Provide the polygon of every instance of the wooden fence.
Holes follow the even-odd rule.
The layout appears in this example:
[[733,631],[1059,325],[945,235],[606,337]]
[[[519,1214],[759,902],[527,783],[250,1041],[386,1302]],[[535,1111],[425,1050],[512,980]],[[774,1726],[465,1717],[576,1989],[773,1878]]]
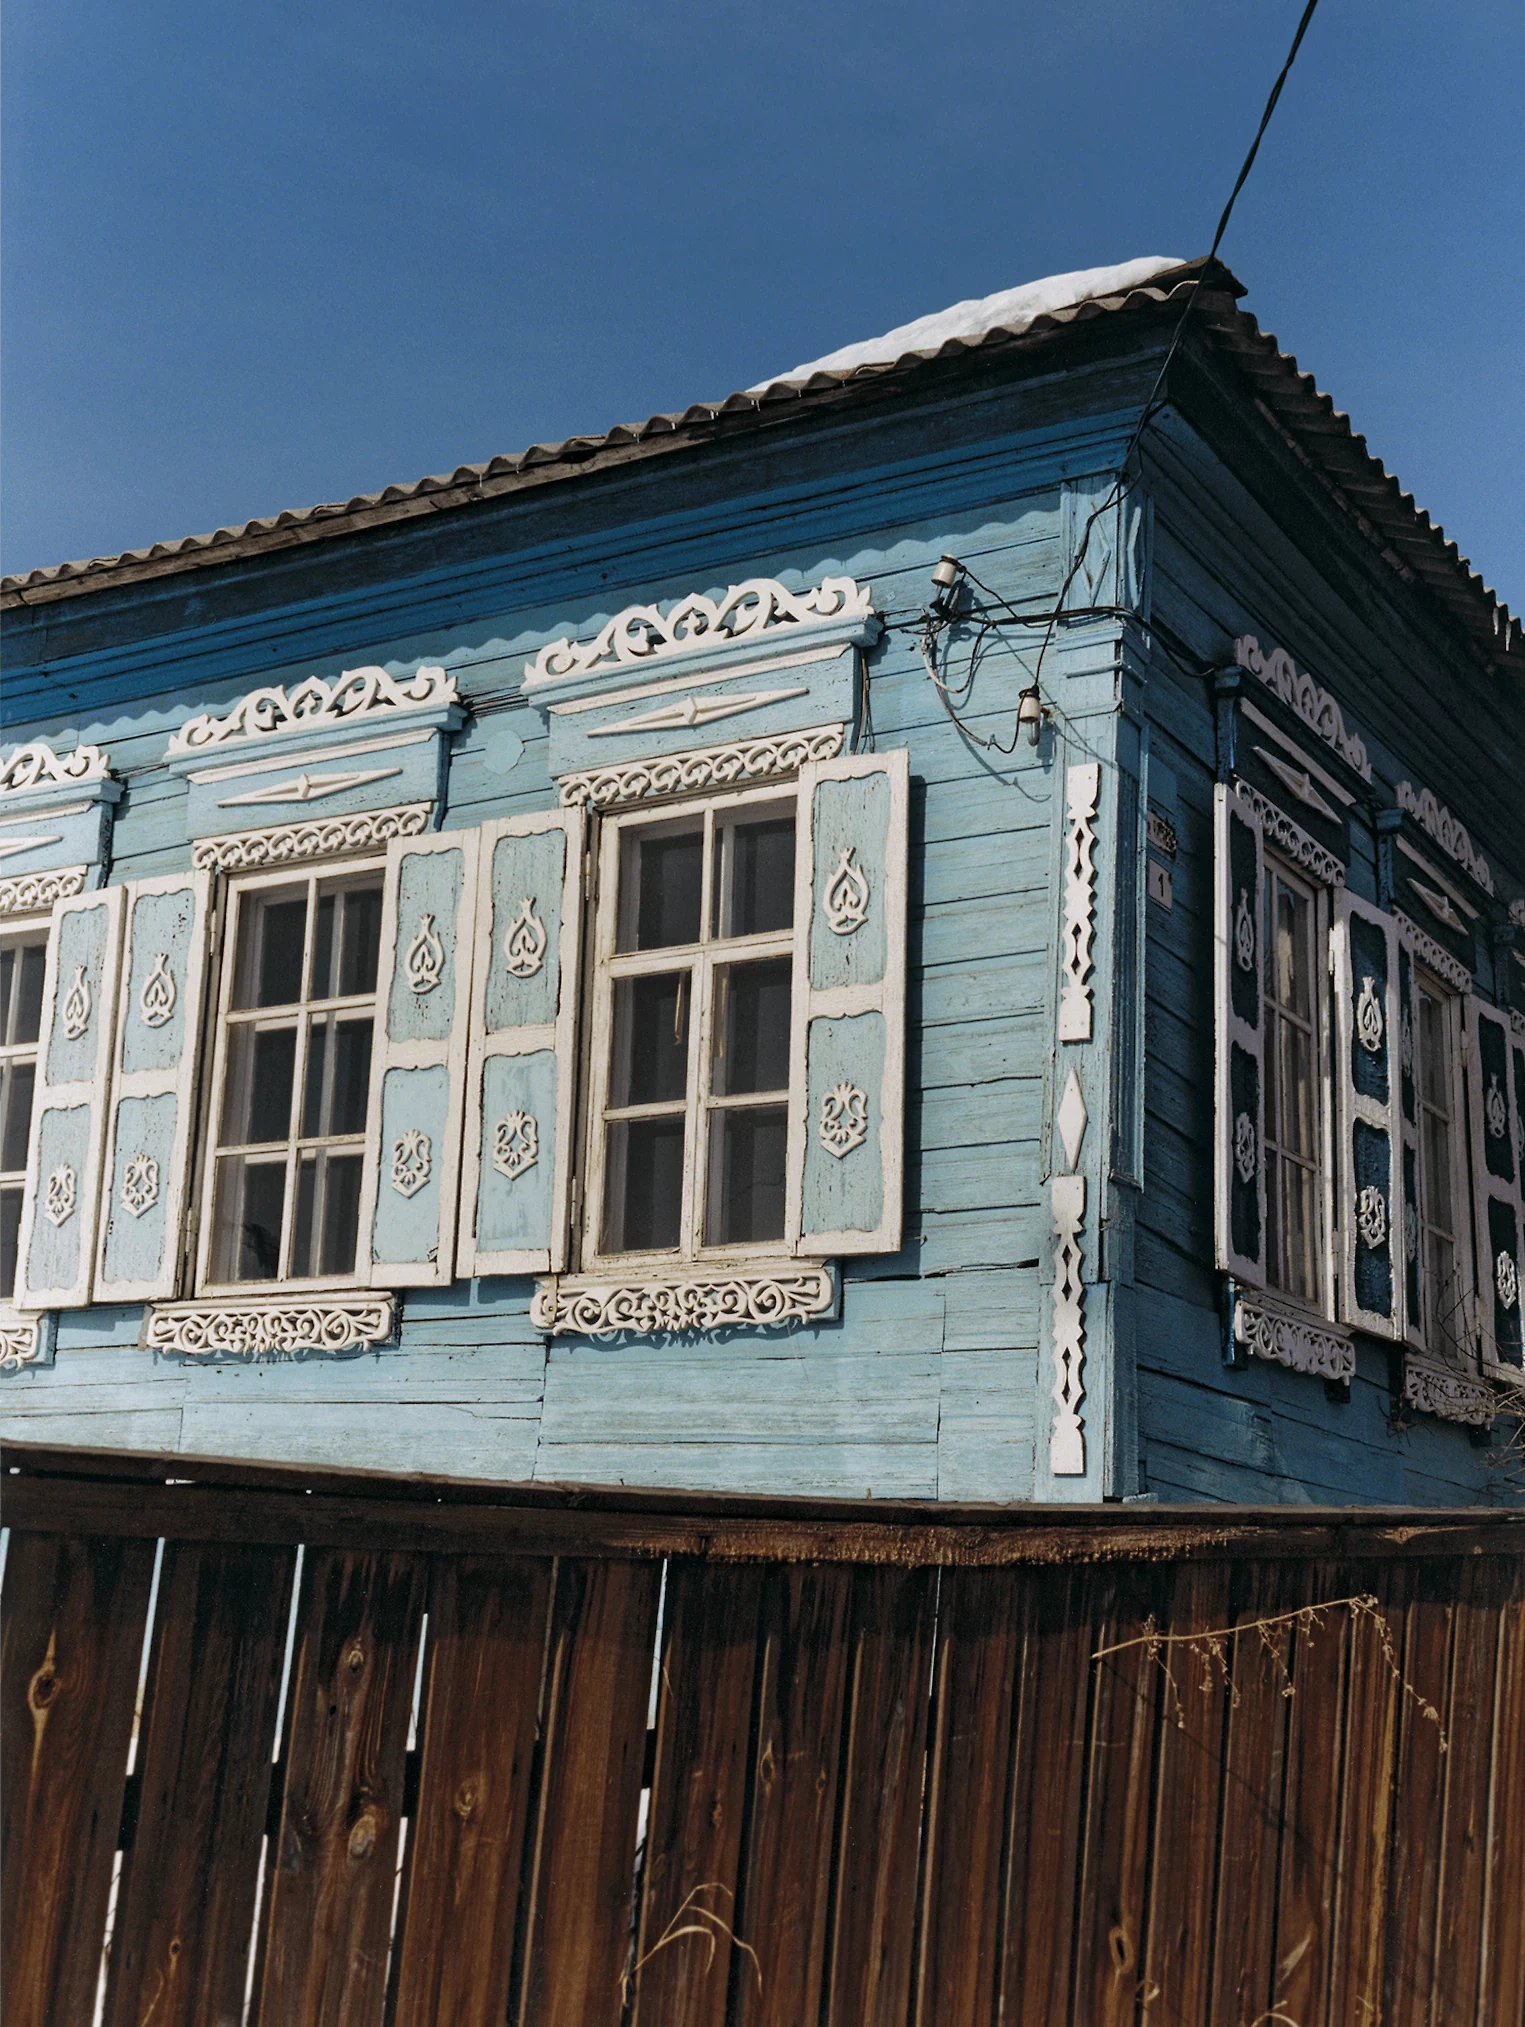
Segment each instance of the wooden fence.
[[328,2027],[504,2027],[1106,2027],[1520,2025],[1525,1987],[1525,1515],[1226,1508],[941,1508],[478,1486],[14,1446],[4,1451],[3,1846],[4,2010],[7,2027]]

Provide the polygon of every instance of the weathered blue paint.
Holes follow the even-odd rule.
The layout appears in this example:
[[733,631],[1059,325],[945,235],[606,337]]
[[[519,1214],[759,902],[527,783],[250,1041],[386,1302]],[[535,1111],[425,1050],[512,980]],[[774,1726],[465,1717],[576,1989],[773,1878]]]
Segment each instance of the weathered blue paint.
[[[188,887],[176,891],[138,896],[132,908],[128,928],[125,988],[126,1000],[122,1032],[122,1067],[126,1073],[171,1070],[178,1066],[185,1040],[187,962],[196,913],[194,890]],[[174,998],[168,1018],[152,1026],[143,1017],[143,991],[155,973],[169,979]]]
[[[55,1084],[87,1081],[94,1073],[101,1022],[109,1017],[109,1007],[103,1012],[103,971],[109,924],[105,904],[70,911],[64,916],[59,930],[57,988],[53,1025],[45,1043],[48,1082]],[[86,1016],[83,1023],[67,1023],[66,1004],[76,989],[86,997]],[[71,1035],[67,1029],[73,1024],[79,1031]]]
[[[166,1188],[174,1141],[178,1100],[172,1092],[151,1097],[125,1097],[118,1103],[115,1156],[103,1212],[106,1233],[104,1255],[105,1278],[111,1283],[151,1283],[159,1270],[165,1244]],[[136,1217],[126,1207],[123,1189],[128,1164],[142,1156],[156,1163],[161,1182],[154,1201]]]
[[[528,1054],[494,1056],[485,1062],[480,1177],[476,1215],[478,1250],[492,1252],[549,1247],[551,1222],[552,1150],[551,1132],[558,1096],[556,1057],[552,1051],[542,1050]],[[495,1134],[499,1123],[518,1111],[535,1120],[539,1150],[534,1163],[510,1179],[494,1164]]]
[[[464,853],[457,849],[427,853],[404,852],[400,874],[397,913],[397,955],[388,1002],[386,1031],[395,1042],[440,1041],[449,1037],[455,1017],[459,977],[463,960],[469,965],[469,932],[463,932],[461,906],[465,885]],[[432,955],[438,945],[436,982],[419,991],[411,982],[407,954],[415,944]]]
[[[380,1142],[383,1156],[373,1224],[373,1257],[380,1267],[431,1260],[439,1242],[441,1170],[444,1132],[450,1093],[449,1070],[441,1064],[425,1068],[390,1069],[383,1078]],[[391,1151],[409,1130],[425,1134],[429,1144],[429,1173],[427,1181],[411,1196],[396,1188],[391,1172]]]
[[90,1141],[90,1107],[83,1105],[43,1110],[37,1130],[37,1171],[45,1186],[54,1176],[72,1181],[75,1205],[57,1223],[39,1208],[33,1222],[28,1255],[28,1279],[34,1287],[65,1288],[73,1285],[79,1273],[81,1235],[87,1223],[84,1199],[87,1182],[86,1168]]
[[[875,984],[884,977],[886,961],[885,854],[890,798],[888,780],[878,776],[819,783],[814,792],[814,860],[812,886],[816,905],[809,928],[809,969],[814,989]],[[862,923],[833,928],[830,913],[834,888],[841,885],[858,904]]]
[[[884,1015],[875,1011],[843,1019],[811,1021],[807,1044],[807,1099],[802,1228],[805,1233],[873,1232],[883,1216],[884,1192],[880,1149],[883,1124],[879,1095],[883,1080],[886,1043]],[[827,1097],[840,1090],[858,1096],[864,1105],[864,1139],[839,1156],[828,1149],[823,1130]]]
[[[559,997],[561,909],[567,834],[559,828],[523,836],[504,836],[494,846],[491,877],[492,927],[485,1002],[487,1028],[494,1033],[517,1026],[548,1024],[556,1018]],[[541,923],[546,938],[541,967],[526,978],[508,968],[508,941],[516,925],[525,919],[526,901],[530,920]]]

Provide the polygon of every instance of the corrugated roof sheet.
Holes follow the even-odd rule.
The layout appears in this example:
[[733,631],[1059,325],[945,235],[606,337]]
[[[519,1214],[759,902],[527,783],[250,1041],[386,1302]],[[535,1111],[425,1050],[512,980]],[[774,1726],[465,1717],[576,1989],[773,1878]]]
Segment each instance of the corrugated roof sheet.
[[1120,291],[1043,312],[1015,329],[1000,325],[887,359],[836,370],[819,369],[591,436],[578,436],[384,489],[104,557],[55,565],[0,579],[0,605],[38,604],[462,507],[554,480],[711,440],[779,420],[798,404],[821,405],[847,400],[887,379],[977,352],[1035,348],[1073,324],[1185,300],[1183,292],[1203,278],[1193,323],[1244,377],[1262,411],[1400,575],[1422,584],[1452,616],[1484,661],[1499,667],[1524,667],[1518,622],[1446,536],[1371,452],[1350,421],[1236,301],[1246,291],[1229,270],[1197,260]]

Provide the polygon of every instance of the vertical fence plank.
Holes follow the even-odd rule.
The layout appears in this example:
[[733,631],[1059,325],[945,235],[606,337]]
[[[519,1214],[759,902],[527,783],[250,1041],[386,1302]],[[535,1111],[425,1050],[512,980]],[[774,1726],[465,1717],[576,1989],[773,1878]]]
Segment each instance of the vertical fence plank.
[[400,1913],[394,2019],[405,2027],[501,2027],[507,2013],[553,1568],[551,1561],[439,1557],[433,1567],[429,1595],[418,1801],[411,1832],[405,1903]]
[[1525,1922],[1520,1915],[1520,1886],[1525,1877],[1525,1561],[1514,1560],[1501,1609],[1491,1760],[1492,1823],[1485,1869],[1486,1926],[1483,1944],[1482,1983],[1479,2027],[1514,2027],[1525,2018]]
[[141,1789],[133,1846],[124,1861],[112,1948],[106,2017],[109,2027],[189,2027],[241,2018],[269,1786],[294,1551],[250,1546],[215,1547],[169,1542],[165,1548],[137,1763]]
[[[1327,2016],[1331,2021],[1376,2022],[1380,2016],[1395,1753],[1400,1692],[1377,1625],[1361,1619],[1352,1625],[1349,1649],[1347,1708],[1338,1799],[1340,1834],[1329,1949],[1331,1978]],[[1406,1572],[1375,1566],[1361,1566],[1352,1587],[1376,1596],[1394,1654],[1401,1650],[1406,1599]]]
[[[1336,1888],[1340,1752],[1345,1722],[1346,1675],[1352,1632],[1348,1606],[1296,1627],[1292,1652],[1293,1695],[1288,1700],[1287,1750],[1278,1895],[1277,1939],[1273,2005],[1293,2019],[1315,2018],[1323,2011],[1330,1966],[1329,1947]],[[1313,1606],[1352,1594],[1349,1570],[1325,1562],[1305,1565],[1303,1602]]]
[[[1394,1805],[1394,1830],[1388,1904],[1388,1946],[1386,1954],[1384,2027],[1429,2027],[1431,1983],[1434,1975],[1445,1771],[1440,1729],[1417,1710],[1413,1697],[1404,1696],[1400,1705]],[[1406,1611],[1405,1636],[1400,1655],[1404,1676],[1415,1692],[1440,1713],[1446,1711],[1458,1577],[1456,1567],[1422,1566],[1417,1573]]]
[[[1149,1806],[1159,1710],[1165,1691],[1162,1666],[1143,1646],[1132,1643],[1095,1661],[1085,1818],[1082,1830],[1076,2013],[1090,2027],[1133,2027],[1138,2006],[1144,1941],[1143,1920],[1147,1888]],[[1097,1650],[1139,1640],[1149,1623],[1167,1626],[1158,1574],[1146,1564],[1107,1573],[1106,1606],[1098,1628]]]
[[738,1929],[761,1956],[762,1980],[742,1972],[736,1983],[737,2027],[794,2027],[818,2020],[825,1967],[853,1573],[846,1567],[794,1565],[769,1570],[762,1609],[756,1751]]
[[9,1541],[5,1579],[3,1643],[0,1647],[0,1788],[3,1792],[3,1827],[0,1831],[0,1921],[5,1944],[0,1965],[0,2005],[8,2027],[42,2027],[89,2021],[93,2014],[155,1550],[154,1542],[15,1533]]
[[307,1557],[291,1680],[284,1797],[266,1908],[259,2019],[262,2027],[368,2027],[382,2018],[408,1728],[426,1565],[422,1557],[321,1551]]
[[1277,1885],[1282,1822],[1288,1699],[1283,1695],[1286,1684],[1274,1654],[1252,1630],[1256,1622],[1295,1607],[1301,1591],[1298,1573],[1273,1564],[1248,1564],[1235,1571],[1233,1623],[1244,1630],[1235,1642],[1219,1838],[1218,1886],[1215,1911],[1209,2027],[1248,2027],[1269,2010],[1275,1953]]
[[1005,1898],[1006,1941],[1002,1971],[1002,2017],[1017,2027],[1050,2027],[1069,2018],[1089,1691],[1096,1645],[1097,1583],[1094,1569],[1040,1569],[1022,1575],[1032,1592],[1022,1694],[1014,1749]]
[[[1481,2007],[1480,1980],[1484,1892],[1490,1827],[1489,1783],[1498,1644],[1507,1571],[1491,1558],[1460,1569],[1456,1592],[1450,1696],[1441,1713],[1447,1740],[1444,1769],[1444,1818],[1439,1871],[1439,1903],[1431,2000],[1431,2021],[1476,2021]],[[1525,1920],[1525,1881],[1516,1876],[1519,1910]]]
[[[1164,1712],[1155,1771],[1155,1805],[1147,1938],[1141,1978],[1142,2019],[1207,2027],[1212,1913],[1217,1865],[1217,1835],[1228,1697],[1223,1671],[1233,1663],[1225,1644],[1221,1666],[1209,1653],[1176,1646],[1167,1657],[1175,1685]],[[1176,1569],[1167,1623],[1173,1635],[1221,1634],[1230,1624],[1230,1570],[1226,1565],[1188,1564]]]
[[852,1620],[848,1728],[826,2027],[863,2027],[863,2023],[900,2022],[909,2000],[930,1676],[937,1598],[937,1570],[859,1570]]
[[620,1978],[626,1959],[660,1571],[659,1563],[564,1561],[558,1565],[548,1658],[543,1724],[543,1766],[529,1900],[520,2027],[615,2027],[621,2012]]
[[[737,1889],[747,1791],[762,1577],[761,1569],[680,1561],[669,1563],[654,1772],[650,1797],[636,1959],[646,1961],[637,1980],[634,2019],[642,2027],[724,2027],[733,1947],[726,1934],[739,1916]],[[756,1984],[754,1960],[741,1949],[738,1977]]]
[[1008,1818],[1015,1709],[1021,1696],[1028,1593],[1023,1571],[955,1571],[944,1576],[939,1615],[934,1734],[925,1825],[924,1902],[916,2019],[919,2027],[979,2027],[998,2018],[1003,1918],[1002,1867]]

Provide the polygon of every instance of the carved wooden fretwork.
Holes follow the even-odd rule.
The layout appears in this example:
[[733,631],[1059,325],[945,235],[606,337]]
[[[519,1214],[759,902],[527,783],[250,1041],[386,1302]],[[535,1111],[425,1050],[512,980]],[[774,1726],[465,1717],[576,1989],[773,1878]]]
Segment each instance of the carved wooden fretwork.
[[124,1170],[120,1196],[123,1207],[135,1218],[140,1218],[158,1201],[160,1193],[160,1167],[156,1158],[145,1153],[139,1153],[129,1159]]
[[39,1317],[20,1317],[13,1314],[0,1314],[0,1373],[17,1372],[42,1361],[43,1345],[43,1319]]
[[821,1266],[705,1276],[701,1273],[627,1284],[605,1282],[577,1284],[553,1279],[539,1282],[530,1308],[532,1326],[552,1334],[610,1335],[626,1331],[635,1333],[711,1331],[734,1327],[767,1328],[809,1321],[832,1308],[836,1289],[831,1268]]
[[1151,808],[1147,811],[1146,834],[1148,846],[1163,856],[1173,860],[1178,853],[1178,835],[1175,825],[1162,814]]
[[1437,942],[1400,910],[1394,909],[1393,913],[1401,939],[1415,957],[1457,992],[1464,993],[1471,989],[1472,979],[1469,968]]
[[1319,792],[1307,770],[1294,765],[1263,745],[1257,745],[1254,752],[1296,800],[1331,822],[1339,822],[1338,813]]
[[423,803],[340,817],[315,819],[265,830],[199,839],[193,844],[193,866],[198,870],[239,871],[377,849],[393,838],[421,835],[429,826],[431,804]]
[[1236,663],[1261,679],[1306,725],[1364,779],[1371,781],[1371,766],[1363,741],[1347,729],[1338,703],[1305,672],[1299,672],[1285,651],[1277,648],[1263,654],[1255,637],[1243,636],[1234,641],[1234,656]]
[[803,593],[792,593],[775,580],[755,579],[730,587],[718,602],[696,593],[681,599],[665,614],[651,604],[630,606],[611,619],[591,642],[574,642],[566,637],[547,644],[525,670],[525,687],[565,677],[646,664],[663,657],[772,637],[788,637],[811,624],[870,616],[871,589],[846,578],[828,578]]
[[422,667],[410,678],[396,679],[376,665],[343,672],[331,685],[314,676],[291,689],[275,686],[252,690],[222,719],[205,714],[190,718],[170,739],[165,754],[171,759],[240,741],[256,741],[294,731],[345,730],[422,708],[455,704],[459,701],[455,678],[439,667]]
[[520,908],[505,938],[505,966],[513,977],[527,979],[536,975],[544,963],[547,946],[547,934],[544,923],[534,911],[534,896],[521,897]]
[[832,933],[839,936],[852,935],[867,922],[871,895],[867,877],[855,863],[856,848],[848,844],[839,853],[837,867],[827,883],[822,901],[822,909]]
[[1399,806],[1413,817],[1432,839],[1490,895],[1495,891],[1491,870],[1473,845],[1467,829],[1446,807],[1440,804],[1429,789],[1417,789],[1407,780],[1397,783],[1394,793]]
[[419,1129],[411,1128],[404,1131],[394,1143],[391,1151],[390,1174],[391,1187],[407,1200],[426,1185],[432,1174],[432,1142],[430,1136]]
[[596,809],[797,773],[807,762],[834,759],[843,751],[844,727],[839,724],[570,774],[559,777],[560,803],[567,807],[590,805]]
[[1480,1427],[1491,1425],[1497,1410],[1496,1396],[1487,1385],[1469,1377],[1410,1359],[1406,1362],[1402,1392],[1402,1399],[1411,1406],[1444,1419]]
[[73,1164],[63,1163],[53,1170],[46,1182],[44,1196],[44,1213],[55,1226],[61,1226],[73,1215],[78,1203],[78,1176]]
[[104,780],[108,772],[108,756],[101,748],[86,745],[60,755],[44,742],[38,741],[19,746],[0,762],[0,796],[42,787],[69,786]]
[[1355,1372],[1355,1354],[1351,1338],[1332,1329],[1275,1310],[1257,1301],[1241,1298],[1234,1310],[1234,1340],[1254,1356],[1333,1381],[1347,1381]]
[[173,1016],[178,994],[168,952],[155,953],[151,969],[140,994],[140,1015],[145,1025],[152,1029],[166,1025]]
[[1510,901],[1508,910],[1510,919],[1517,927],[1525,928],[1525,898]]
[[865,1142],[868,1131],[868,1098],[864,1091],[848,1082],[843,1082],[823,1093],[818,1131],[821,1144],[828,1153],[840,1159]]
[[419,915],[417,931],[404,953],[403,966],[408,985],[415,995],[422,996],[436,989],[441,982],[445,960],[443,941],[434,927],[434,915],[426,912]]
[[1064,920],[1061,941],[1061,994],[1058,1019],[1058,1036],[1064,1043],[1090,1040],[1092,1033],[1092,994],[1088,983],[1095,926],[1095,824],[1100,782],[1100,764],[1092,762],[1068,767],[1066,782]]
[[1341,886],[1345,884],[1345,868],[1337,857],[1298,825],[1268,797],[1237,776],[1234,783],[1235,792],[1253,810],[1268,838],[1295,859],[1298,864],[1326,885]]
[[493,1135],[492,1166],[508,1180],[512,1181],[538,1163],[540,1141],[536,1116],[517,1109],[496,1122]]
[[1082,1476],[1085,1470],[1083,1425],[1079,1410],[1084,1394],[1082,1375],[1084,1352],[1084,1299],[1082,1241],[1086,1195],[1085,1177],[1079,1175],[1055,1176],[1051,1179],[1051,1204],[1056,1245],[1052,1324],[1054,1376],[1052,1396],[1057,1408],[1050,1434],[1049,1461],[1053,1476]]
[[0,919],[48,911],[56,900],[69,898],[82,892],[91,869],[83,865],[42,873],[0,878]]
[[262,1301],[208,1301],[154,1306],[148,1313],[144,1341],[150,1348],[191,1358],[250,1358],[343,1353],[382,1343],[394,1335],[395,1305],[391,1295],[363,1292],[355,1295],[323,1295]]

